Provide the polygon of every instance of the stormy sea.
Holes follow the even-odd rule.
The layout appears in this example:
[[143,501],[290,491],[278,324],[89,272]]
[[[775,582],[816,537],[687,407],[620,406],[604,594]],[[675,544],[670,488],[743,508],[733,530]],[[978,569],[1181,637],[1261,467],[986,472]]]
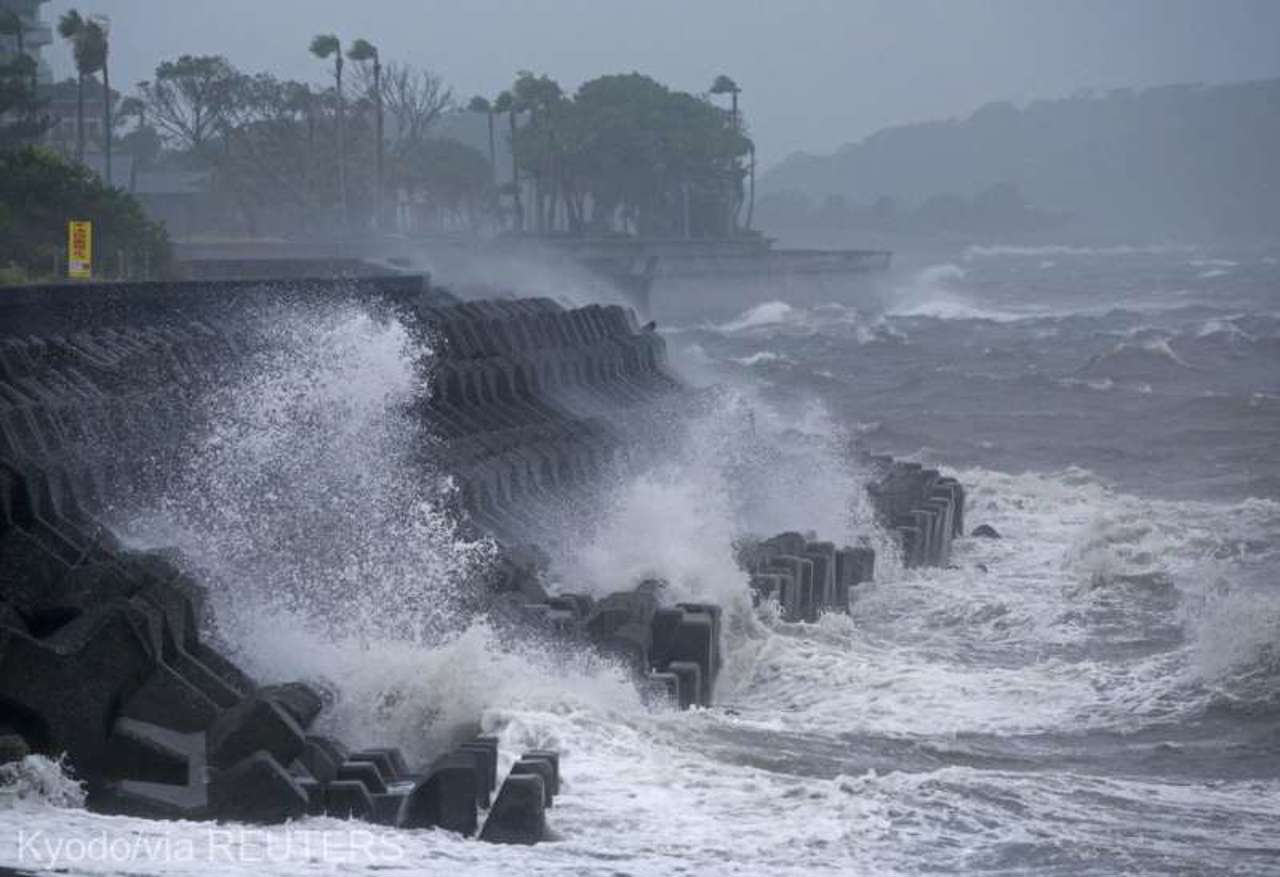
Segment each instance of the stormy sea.
[[[467,621],[459,584],[488,551],[453,522],[443,487],[421,473],[423,443],[402,403],[414,392],[416,341],[395,324],[349,309],[280,322],[278,341],[209,407],[206,429],[158,497],[123,524],[138,544],[179,545],[211,586],[220,640],[261,679],[320,678],[332,702],[321,721],[355,743],[382,741],[423,756],[460,725],[477,720],[506,750],[559,749],[565,785],[548,817],[556,838],[534,847],[498,847],[436,831],[403,831],[321,817],[269,828],[104,817],[79,808],[77,786],[52,763],[31,758],[10,781],[0,816],[0,865],[53,873],[204,874],[410,873],[639,875],[812,874],[1280,875],[1280,251],[1169,246],[988,246],[900,257],[875,298],[805,304],[769,297],[660,326],[677,373],[707,396],[671,449],[603,490],[589,522],[567,521],[550,557],[559,587],[602,595],[650,576],[667,580],[676,595],[725,606],[725,664],[711,709],[647,708],[622,670],[589,654],[507,640],[483,621]],[[876,581],[857,587],[850,614],[786,623],[768,604],[755,608],[733,550],[738,537],[806,529],[839,542],[867,538],[879,548]],[[967,527],[990,526],[1001,538],[959,538],[947,568],[903,570],[870,516],[853,446],[946,469],[968,488]]]

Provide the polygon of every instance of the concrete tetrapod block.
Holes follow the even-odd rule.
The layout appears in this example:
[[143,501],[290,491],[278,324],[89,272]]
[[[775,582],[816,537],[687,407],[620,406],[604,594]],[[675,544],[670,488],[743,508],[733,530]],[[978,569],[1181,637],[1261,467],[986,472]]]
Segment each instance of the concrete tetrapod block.
[[210,795],[214,812],[220,817],[240,821],[274,823],[307,815],[309,804],[308,792],[266,751],[258,751],[240,761],[231,768],[214,775]]
[[653,614],[650,627],[651,639],[650,656],[653,669],[663,669],[670,661],[680,659],[673,651],[676,633],[686,614],[684,610],[678,607],[665,607],[658,610]]
[[561,782],[560,760],[560,756],[559,752],[553,750],[540,749],[536,750],[531,750],[524,753],[524,758],[542,759],[550,762],[553,769],[552,788],[551,790],[553,795],[559,795]]
[[497,748],[482,742],[472,741],[459,745],[458,750],[472,753],[476,756],[482,780],[477,790],[478,803],[482,809],[489,807],[491,794],[495,791],[497,783]]
[[438,827],[470,836],[475,833],[477,826],[477,790],[481,781],[477,759],[473,753],[455,752],[437,761],[431,768],[427,776],[414,786],[402,811],[401,826],[407,828],[421,828]]
[[545,839],[547,832],[544,782],[542,776],[535,774],[508,775],[501,788],[480,835],[481,840],[496,843],[533,845]]
[[701,667],[697,662],[679,661],[672,661],[667,666],[667,671],[677,677],[679,683],[678,690],[678,700],[680,708],[687,709],[698,704],[698,698],[702,688]]
[[373,796],[366,785],[361,780],[336,780],[324,785],[324,808],[327,815],[339,818],[348,818],[368,819],[374,812]]
[[541,776],[543,780],[544,798],[545,808],[552,808],[554,801],[554,794],[555,770],[550,760],[542,758],[531,758],[526,755],[516,762],[512,767],[509,775],[514,776],[528,774],[535,774]]
[[810,560],[792,555],[777,555],[770,558],[767,564],[761,571],[785,574],[791,576],[793,585],[784,589],[787,599],[783,605],[785,620],[792,621],[804,620],[810,616],[813,598],[813,565]]
[[700,705],[709,706],[713,699],[715,680],[717,674],[716,661],[716,642],[714,634],[714,621],[712,617],[704,613],[687,612],[684,620],[677,629],[674,652],[679,659],[693,661],[699,664],[701,673],[698,701]]
[[171,728],[177,731],[190,733],[204,731],[214,724],[221,713],[219,706],[172,668],[164,664],[159,664],[144,683],[121,708],[121,716]]
[[222,714],[209,730],[209,748],[210,762],[215,766],[229,766],[260,750],[266,751],[282,764],[292,763],[305,749],[305,735],[297,723],[286,711],[273,701],[252,695]]
[[824,609],[837,606],[835,566],[835,545],[829,542],[809,542],[802,556],[813,563],[814,586],[813,584],[814,602],[813,617],[809,620],[816,620],[817,615]]
[[642,701],[649,706],[663,706],[678,705],[680,701],[680,686],[678,677],[669,672],[651,672],[646,679],[641,690]]
[[807,541],[801,533],[788,531],[765,540],[762,544],[772,555],[786,555],[797,556],[803,554]]
[[909,569],[920,565],[920,546],[921,542],[920,531],[914,526],[901,524],[893,528],[899,537],[904,565]]
[[295,775],[295,781],[307,796],[308,800],[307,809],[307,816],[320,816],[325,815],[325,785],[313,777]]
[[850,591],[855,585],[872,580],[874,573],[874,550],[865,546],[855,548],[844,548],[836,552],[836,597],[838,606],[847,611],[850,605]]
[[407,773],[402,756],[397,749],[386,747],[364,749],[351,753],[346,757],[346,762],[368,762],[374,764],[377,768],[380,776],[385,783],[390,784],[404,777]]
[[347,760],[338,766],[337,781],[349,780],[362,782],[371,794],[382,794],[387,792],[386,782],[377,764],[369,761],[363,761]]
[[476,737],[476,739],[467,741],[457,748],[467,752],[476,752],[476,759],[485,778],[484,789],[486,794],[491,793],[498,790],[498,740],[493,737]]
[[306,770],[308,774],[321,784],[331,782],[337,778],[339,766],[343,763],[341,757],[335,757],[329,748],[321,744],[313,737],[307,737],[303,750],[296,761]]
[[924,566],[932,564],[935,550],[934,537],[936,518],[932,510],[916,507],[906,516],[914,522],[914,526],[918,533],[919,544],[917,548],[917,565]]
[[391,777],[397,781],[408,777],[410,772],[401,750],[396,747],[365,747],[356,755],[376,755],[381,754],[385,755],[391,770]]
[[89,609],[42,641],[12,630],[0,637],[0,701],[4,708],[3,720],[15,711],[35,717],[37,737],[27,733],[28,728],[17,726],[35,750],[49,754],[66,753],[79,776],[93,788],[102,775],[108,733],[123,693],[138,688],[155,668],[158,648],[146,631],[145,614],[117,600]]
[[303,730],[309,728],[322,710],[324,703],[321,694],[306,683],[298,682],[263,687],[259,691],[260,696],[275,702],[287,712]]
[[90,800],[96,807],[110,812],[152,818],[201,818],[209,814],[210,800],[206,763],[206,739],[203,733],[184,734],[149,723],[123,718],[115,722],[108,746],[114,772],[124,778],[108,785],[100,797]]
[[945,565],[949,562],[950,556],[953,527],[951,499],[944,497],[936,497],[925,501],[925,506],[932,509],[935,513],[934,552],[933,562],[938,565]]
[[595,641],[600,651],[621,661],[631,668],[634,673],[642,675],[647,671],[650,663],[651,631],[649,626],[638,622],[633,622],[618,627],[605,636]]
[[368,817],[369,820],[379,825],[398,826],[402,818],[402,812],[408,797],[406,791],[401,790],[371,795],[372,810]]
[[679,608],[691,613],[698,613],[710,616],[712,623],[712,646],[713,658],[712,669],[718,672],[723,665],[723,656],[721,651],[722,609],[719,605],[710,603],[692,603],[686,602],[677,604]]
[[638,623],[648,627],[657,608],[657,598],[651,593],[638,590],[611,594],[596,602],[586,623],[589,635],[595,640],[602,640],[619,627],[631,623]]

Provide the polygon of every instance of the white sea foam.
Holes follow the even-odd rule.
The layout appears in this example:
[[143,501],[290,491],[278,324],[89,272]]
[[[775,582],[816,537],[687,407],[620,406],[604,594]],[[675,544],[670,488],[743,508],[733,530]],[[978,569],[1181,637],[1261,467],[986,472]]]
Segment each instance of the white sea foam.
[[1196,332],[1196,337],[1205,338],[1221,335],[1233,343],[1253,343],[1257,339],[1238,326],[1236,321],[1244,315],[1234,315],[1225,317],[1209,319],[1202,324]]
[[81,783],[74,777],[65,761],[31,753],[19,761],[0,764],[0,810],[11,808],[72,808],[84,806],[85,792]]
[[733,358],[733,361],[740,365],[748,367],[773,363],[790,363],[794,361],[782,354],[765,350],[759,351],[748,356]]
[[1120,245],[1091,247],[1062,244],[1043,245],[972,245],[965,248],[964,255],[965,260],[1002,256],[1033,257],[1055,256],[1062,257],[1107,257],[1141,255],[1160,255],[1194,251],[1194,247],[1174,244]]
[[[789,624],[747,608],[746,579],[733,562],[732,539],[745,530],[809,529],[842,542],[868,530],[859,474],[844,467],[843,438],[822,405],[769,406],[750,387],[725,393],[689,426],[677,453],[618,484],[594,531],[568,533],[576,553],[556,559],[564,587],[602,594],[651,575],[670,581],[671,598],[716,599],[727,605],[727,665],[716,709],[681,713],[643,708],[622,671],[583,654],[501,641],[490,628],[439,611],[484,550],[458,541],[435,498],[447,485],[406,488],[400,464],[418,435],[401,445],[400,400],[415,391],[415,372],[396,327],[357,319],[326,335],[338,365],[303,361],[298,376],[236,386],[242,400],[198,460],[237,473],[236,484],[210,484],[221,513],[178,519],[204,523],[235,568],[262,569],[265,584],[296,581],[347,599],[330,606],[246,593],[252,608],[226,629],[252,668],[273,678],[313,675],[328,680],[336,699],[323,721],[353,743],[391,742],[425,758],[475,719],[501,739],[506,768],[512,753],[547,745],[561,750],[566,786],[548,817],[559,840],[532,848],[497,848],[434,831],[407,832],[323,818],[233,837],[230,858],[213,859],[207,826],[107,817],[49,807],[0,809],[0,865],[21,865],[15,840],[23,830],[88,841],[100,832],[186,838],[204,852],[195,862],[74,863],[75,872],[310,875],[345,870],[397,874],[444,868],[470,874],[792,874],[916,874],[927,871],[1100,873],[1202,871],[1208,846],[1224,870],[1262,874],[1280,815],[1280,782],[1266,775],[1244,781],[1144,775],[1136,757],[1120,771],[1083,767],[1077,758],[1090,734],[1169,733],[1223,703],[1247,710],[1274,705],[1280,620],[1271,585],[1280,535],[1280,505],[1262,500],[1228,504],[1156,501],[1126,494],[1086,471],[1010,474],[974,468],[955,473],[969,488],[968,524],[994,524],[1005,538],[957,542],[952,569],[903,571],[881,542],[877,583],[859,588],[853,617],[826,616],[816,624]],[[280,843],[297,832],[348,832],[355,828],[400,851],[380,861],[335,862]],[[281,557],[310,539],[280,528],[293,514],[355,559],[332,572]],[[845,317],[838,310],[789,308],[740,318],[749,334]],[[409,557],[403,564],[378,546],[376,529],[415,500]],[[963,296],[964,276],[944,270],[928,278]],[[280,465],[304,486],[268,484],[264,471]],[[1127,342],[1147,359],[1168,359],[1140,334]],[[388,620],[381,604],[410,607],[407,624]],[[324,468],[346,458],[359,478]],[[1114,384],[1106,376],[1082,382],[1099,390]],[[318,449],[312,431],[330,435]]]
[[457,686],[442,684],[443,668],[484,678],[482,656],[463,610],[470,578],[487,564],[493,546],[461,538],[447,508],[452,485],[428,465],[432,439],[408,406],[420,392],[429,351],[414,347],[402,325],[357,309],[320,307],[270,312],[239,374],[205,401],[206,426],[154,509],[128,523],[136,543],[177,546],[209,591],[215,635],[244,669],[262,680],[319,679],[338,699],[329,719],[356,739],[386,739],[423,758],[448,739],[477,700],[457,697]]
[[[456,664],[453,683],[437,667],[411,696],[439,687],[441,699],[474,697],[468,685],[494,688],[482,720],[508,753],[548,744],[561,750],[565,785],[549,818],[559,840],[530,848],[497,848],[434,831],[408,832],[322,818],[220,838],[223,858],[213,863],[207,826],[102,817],[77,811],[0,811],[0,863],[17,864],[19,831],[87,841],[103,833],[186,839],[196,846],[196,863],[145,860],[111,864],[75,863],[77,871],[309,875],[337,867],[393,874],[420,872],[425,863],[478,874],[630,873],[655,877],[685,866],[706,874],[915,874],[928,869],[1022,870],[1050,856],[1076,870],[1133,867],[1196,869],[1208,838],[1218,859],[1249,869],[1251,850],[1267,849],[1280,815],[1280,783],[1273,779],[1169,782],[1131,773],[1113,776],[1054,763],[1030,748],[1034,769],[946,763],[953,753],[980,758],[983,735],[1065,735],[1167,721],[1246,688],[1243,677],[1257,676],[1277,618],[1271,604],[1215,597],[1228,566],[1268,569],[1280,523],[1280,505],[1256,501],[1228,506],[1150,501],[1119,492],[1085,471],[1014,475],[971,469],[956,473],[970,487],[969,524],[993,523],[1005,538],[958,543],[954,569],[904,572],[886,566],[876,585],[861,592],[853,618],[826,617],[814,625],[781,624],[775,618],[729,629],[739,666],[724,695],[734,711],[649,712],[640,707],[626,682],[606,668],[559,671],[553,660],[506,658],[480,635],[463,647],[477,656],[441,653],[441,664]],[[1187,644],[1144,658],[1080,654],[1084,646],[1126,642],[1177,592],[1187,608],[1166,618],[1172,634],[1184,628]],[[302,833],[348,832],[369,831],[384,857],[374,862],[325,860],[288,844]],[[388,667],[390,680],[410,679],[417,659],[370,654],[367,673]],[[716,507],[685,495],[680,501],[709,512],[728,514],[732,504]],[[910,761],[905,769],[879,751],[888,745]]]
[[917,272],[895,288],[887,313],[894,317],[925,317],[943,320],[987,320],[997,322],[1011,322],[1046,315],[1040,312],[1017,313],[983,305],[962,289],[966,275],[965,271],[957,265],[947,263],[928,267]]
[[721,333],[736,333],[784,323],[795,318],[800,310],[785,302],[775,300],[756,305],[738,317],[716,327]]

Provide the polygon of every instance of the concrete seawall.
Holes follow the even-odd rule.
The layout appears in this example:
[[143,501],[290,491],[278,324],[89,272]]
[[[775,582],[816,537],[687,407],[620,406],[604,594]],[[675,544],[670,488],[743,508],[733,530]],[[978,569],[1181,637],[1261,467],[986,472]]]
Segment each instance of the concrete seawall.
[[[623,307],[595,305],[568,310],[545,298],[460,303],[418,277],[332,280],[224,281],[37,287],[0,291],[0,735],[20,736],[35,751],[66,755],[98,809],[151,816],[273,821],[323,812],[409,827],[439,826],[500,841],[539,840],[561,771],[555,753],[527,753],[499,791],[494,739],[469,740],[429,763],[409,765],[396,749],[353,751],[310,730],[323,708],[322,696],[303,683],[262,687],[205,641],[204,593],[169,553],[126,550],[106,523],[117,497],[162,477],[195,423],[199,399],[243,354],[264,307],[338,303],[394,313],[431,348],[430,390],[417,406],[436,440],[433,458],[456,477],[465,519],[502,545],[488,583],[502,612],[527,629],[586,644],[629,663],[646,695],[684,707],[711,704],[722,659],[721,607],[695,603],[663,605],[659,582],[600,598],[547,593],[537,552],[522,547],[550,534],[549,511],[568,506],[605,472],[643,451],[646,418],[689,393],[666,369],[664,341]],[[741,560],[757,599],[777,599],[789,620],[812,621],[822,612],[848,610],[850,588],[872,577],[876,558],[870,550],[784,533],[745,552]],[[873,498],[884,525],[899,535],[907,564],[944,564],[963,525],[963,489],[933,470],[877,458]],[[496,790],[491,829],[479,820]]]

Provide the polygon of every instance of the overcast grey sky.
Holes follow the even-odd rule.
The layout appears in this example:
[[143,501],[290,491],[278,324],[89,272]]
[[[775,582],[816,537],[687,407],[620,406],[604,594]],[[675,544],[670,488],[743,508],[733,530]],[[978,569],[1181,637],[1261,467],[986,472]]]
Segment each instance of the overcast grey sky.
[[[362,36],[380,46],[384,59],[399,59],[434,69],[463,97],[500,91],[520,68],[549,74],[568,89],[598,74],[638,70],[683,90],[702,92],[718,72],[731,74],[743,89],[742,101],[764,164],[774,163],[793,151],[827,152],[891,124],[964,115],[989,100],[1066,96],[1082,89],[1200,81],[1212,82],[1280,76],[1280,0],[775,0],[234,0],[53,0],[44,10],[50,21],[71,7],[112,17],[113,82],[127,85],[148,77],[158,61],[185,53],[221,53],[246,70],[268,69],[284,77],[320,79],[326,71],[306,50],[312,34],[335,31],[346,41]],[[71,72],[69,51],[58,45],[49,54],[59,76]]]

